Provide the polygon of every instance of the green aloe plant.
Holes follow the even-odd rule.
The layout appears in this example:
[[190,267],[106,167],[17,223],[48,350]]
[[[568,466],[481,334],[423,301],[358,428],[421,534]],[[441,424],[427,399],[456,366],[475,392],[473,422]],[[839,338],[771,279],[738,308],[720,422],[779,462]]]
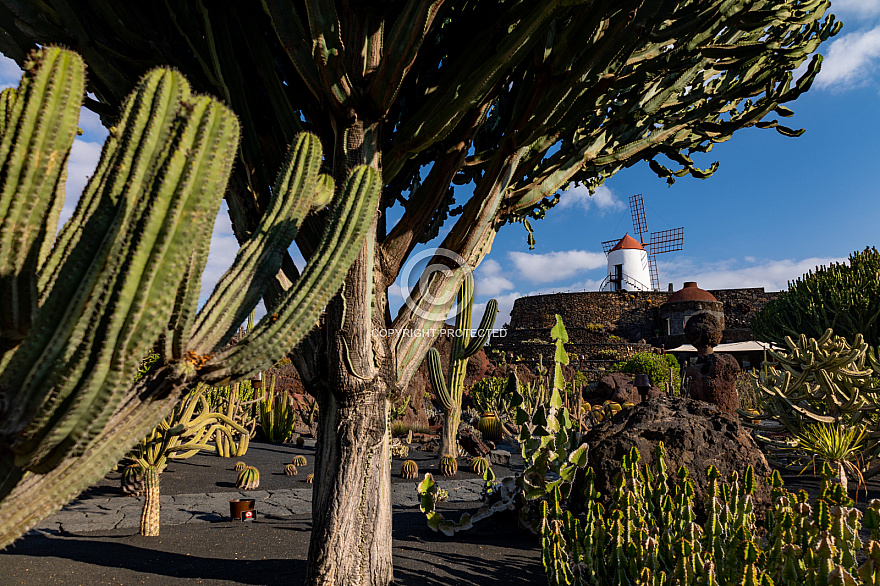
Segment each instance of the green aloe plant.
[[[103,476],[137,440],[145,436],[195,383],[226,384],[271,366],[315,325],[322,310],[338,289],[370,225],[381,182],[376,170],[358,166],[339,188],[319,172],[322,156],[318,139],[302,133],[292,142],[264,213],[203,308],[198,310],[199,278],[205,265],[213,225],[238,147],[239,125],[234,113],[214,99],[194,94],[181,73],[161,68],[147,73],[127,98],[71,219],[55,234],[63,198],[65,170],[84,94],[85,66],[74,52],[45,46],[30,53],[20,85],[0,93],[0,367],[0,548],[6,545]],[[225,346],[280,268],[283,255],[307,214],[332,202],[331,223],[299,279],[272,295],[271,313],[235,346]],[[135,383],[141,358],[154,349],[158,357]]]

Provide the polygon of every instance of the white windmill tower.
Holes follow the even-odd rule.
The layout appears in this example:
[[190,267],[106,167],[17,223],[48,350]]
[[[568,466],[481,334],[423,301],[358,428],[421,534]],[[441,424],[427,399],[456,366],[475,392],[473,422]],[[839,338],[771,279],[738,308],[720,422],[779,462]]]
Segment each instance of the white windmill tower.
[[648,232],[641,193],[630,197],[629,201],[634,230],[638,237],[638,241],[627,234],[621,239],[602,242],[603,249],[607,257],[608,265],[607,275],[600,286],[600,290],[620,291],[618,290],[641,291],[659,290],[659,278],[655,256],[657,254],[681,250],[683,245],[683,228],[678,228],[650,233],[650,241],[646,243],[644,237]]

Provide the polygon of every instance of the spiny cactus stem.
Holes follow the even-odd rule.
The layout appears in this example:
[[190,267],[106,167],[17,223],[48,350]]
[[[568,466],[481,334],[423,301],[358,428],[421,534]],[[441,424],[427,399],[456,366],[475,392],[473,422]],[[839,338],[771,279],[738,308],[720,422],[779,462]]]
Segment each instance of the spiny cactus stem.
[[160,521],[159,472],[157,467],[153,466],[148,466],[144,471],[143,475],[144,479],[144,493],[145,503],[142,511],[140,527],[140,534],[146,536],[159,536]]

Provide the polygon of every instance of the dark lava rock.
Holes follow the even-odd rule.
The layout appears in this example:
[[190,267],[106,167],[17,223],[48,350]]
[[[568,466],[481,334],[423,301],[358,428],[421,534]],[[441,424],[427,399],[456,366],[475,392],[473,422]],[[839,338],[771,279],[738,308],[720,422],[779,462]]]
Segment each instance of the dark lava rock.
[[693,399],[707,402],[716,405],[724,412],[734,415],[739,405],[738,394],[736,387],[736,380],[741,370],[735,358],[728,354],[713,354],[699,356],[696,363],[688,366],[686,373],[689,394]]
[[685,325],[684,332],[687,338],[697,349],[701,354],[708,348],[713,348],[720,344],[723,334],[723,330],[719,321],[715,316],[707,312],[700,312],[695,314],[689,319]]
[[[614,372],[601,377],[597,383],[594,391],[584,393],[584,399],[592,404],[601,404],[607,399],[621,404],[625,402],[636,404],[642,401],[638,388],[634,386],[634,374]],[[648,398],[665,394],[659,387],[651,386],[648,392]]]
[[674,397],[662,396],[649,399],[619,413],[591,430],[582,441],[589,444],[588,463],[596,473],[596,488],[604,495],[611,495],[612,479],[620,470],[622,458],[634,445],[641,453],[641,466],[654,464],[654,450],[660,441],[664,443],[668,473],[672,479],[680,464],[687,467],[693,480],[696,493],[694,504],[698,517],[703,517],[703,503],[708,483],[706,472],[710,465],[715,465],[725,479],[731,471],[737,471],[742,479],[748,464],[753,466],[756,476],[755,511],[762,511],[769,503],[769,490],[764,479],[772,473],[769,465],[748,431],[738,419],[720,411],[717,406],[697,401]]
[[458,440],[464,450],[472,456],[476,457],[485,456],[490,452],[492,448],[479,438],[476,435],[471,429],[461,429],[458,434]]

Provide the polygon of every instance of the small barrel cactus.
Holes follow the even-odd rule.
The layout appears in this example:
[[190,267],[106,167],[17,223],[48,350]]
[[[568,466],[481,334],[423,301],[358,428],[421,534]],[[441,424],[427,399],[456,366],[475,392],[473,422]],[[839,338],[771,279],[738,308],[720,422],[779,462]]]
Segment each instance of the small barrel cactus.
[[243,470],[247,467],[246,463],[242,461],[239,461],[235,463],[235,470],[239,472]]
[[247,490],[253,490],[259,487],[260,478],[258,469],[252,466],[251,466],[247,466],[239,473],[236,484],[236,488]]
[[123,469],[121,481],[121,489],[124,495],[137,496],[143,493],[144,487],[143,469],[137,464],[132,464]]
[[401,477],[405,479],[415,479],[418,475],[418,466],[416,462],[412,460],[407,460],[402,463],[401,469]]
[[485,457],[479,456],[481,457],[475,457],[471,462],[471,468],[473,472],[480,475],[484,474],[489,467],[489,462]]
[[306,482],[310,484],[312,484],[314,481],[314,474],[308,474],[306,478]]
[[484,413],[479,420],[478,425],[478,429],[484,439],[494,442],[500,441],[502,437],[501,423],[495,415],[491,413]]
[[305,457],[306,456],[298,455],[293,458],[292,463],[293,465],[301,467],[301,466],[305,466],[307,465],[307,461]]
[[457,472],[457,460],[451,455],[446,454],[440,460],[440,467],[439,465],[440,474],[444,476],[455,476]]
[[296,465],[295,465],[291,463],[286,465],[284,470],[284,474],[288,476],[292,476],[297,475],[298,471]]
[[295,441],[295,445],[298,447],[304,447],[305,441],[303,437],[302,436],[298,436]]

